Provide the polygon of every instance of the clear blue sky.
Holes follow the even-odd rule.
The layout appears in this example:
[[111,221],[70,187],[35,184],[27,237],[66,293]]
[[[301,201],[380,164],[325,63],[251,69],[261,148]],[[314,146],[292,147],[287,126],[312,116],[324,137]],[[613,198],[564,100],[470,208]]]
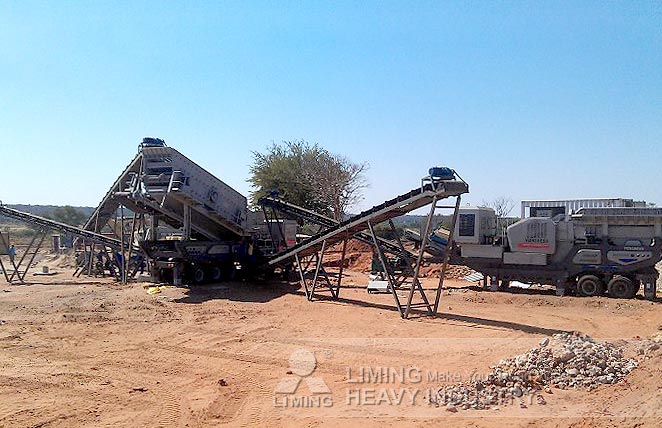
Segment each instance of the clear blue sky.
[[662,1],[593,1],[502,2],[464,1],[329,2],[1,1],[0,6],[0,164],[3,176],[0,197],[5,203],[96,205],[134,154],[142,136],[159,136],[247,196],[248,167],[253,150],[261,151],[274,140],[306,139],[355,160],[369,162],[369,187],[361,210],[415,187],[431,165],[451,165],[470,183],[472,204],[503,195],[516,200],[585,197],[629,197],[662,203]]

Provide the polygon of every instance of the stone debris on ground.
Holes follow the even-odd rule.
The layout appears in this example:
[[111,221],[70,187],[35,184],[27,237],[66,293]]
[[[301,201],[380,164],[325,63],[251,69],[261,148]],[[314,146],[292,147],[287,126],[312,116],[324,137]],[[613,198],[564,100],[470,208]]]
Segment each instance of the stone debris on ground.
[[[653,357],[654,354],[662,348],[662,333],[657,333],[657,334],[648,339],[644,340],[639,346],[636,352],[645,359],[649,359]],[[657,329],[662,329],[662,324],[661,326]]]
[[[475,272],[474,270],[468,267],[460,265],[452,265],[448,264],[447,269],[445,277],[453,279],[461,279]],[[420,273],[421,277],[428,277],[432,278],[440,276],[442,268],[442,264],[434,263],[427,266],[422,266]]]
[[624,358],[621,349],[608,342],[597,342],[590,337],[575,333],[559,333],[541,340],[539,346],[513,358],[500,361],[498,365],[491,367],[492,371],[487,375],[467,383],[445,386],[437,390],[437,396],[429,398],[433,404],[451,409],[472,409],[483,410],[518,402],[522,408],[535,404],[545,406],[546,400],[541,393],[553,393],[551,388],[566,389],[572,388],[592,390],[601,385],[617,384],[637,366],[636,360]]

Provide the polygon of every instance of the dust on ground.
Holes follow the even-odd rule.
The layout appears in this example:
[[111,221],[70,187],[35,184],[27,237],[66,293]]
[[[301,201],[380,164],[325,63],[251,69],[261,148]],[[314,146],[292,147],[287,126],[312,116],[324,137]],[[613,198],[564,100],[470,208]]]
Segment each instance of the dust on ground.
[[[308,303],[297,283],[227,283],[191,289],[168,287],[149,295],[142,284],[119,285],[106,278],[73,278],[65,262],[55,276],[30,278],[32,284],[21,286],[0,284],[0,427],[214,427],[218,426],[379,427],[442,425],[464,427],[657,427],[662,425],[662,354],[648,346],[648,338],[661,334],[662,320],[659,302],[597,298],[558,297],[550,293],[523,290],[515,294],[485,291],[461,281],[449,281],[436,319],[422,316],[401,320],[389,294],[366,294],[367,273],[350,270],[337,301],[324,299]],[[544,337],[573,330],[617,345],[639,365],[621,382],[588,390],[555,388],[543,393],[546,405],[505,403],[495,409],[450,411],[424,402],[425,391],[472,380],[503,360],[535,348]],[[314,356],[313,365],[304,370],[289,360],[300,353]],[[429,277],[423,285],[434,288],[438,280]],[[283,393],[281,387],[297,389],[293,394]]]

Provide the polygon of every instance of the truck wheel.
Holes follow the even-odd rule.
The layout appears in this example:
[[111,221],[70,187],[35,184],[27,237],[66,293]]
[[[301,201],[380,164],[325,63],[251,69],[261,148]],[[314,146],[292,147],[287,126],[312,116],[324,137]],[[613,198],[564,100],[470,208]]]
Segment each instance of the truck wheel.
[[587,297],[601,296],[604,292],[604,284],[601,279],[594,275],[582,275],[577,282],[577,291],[580,296]]
[[626,277],[620,275],[616,275],[608,282],[608,292],[610,297],[627,299],[631,298],[635,296],[638,289],[633,282],[633,281]]
[[202,267],[195,267],[193,271],[193,279],[196,284],[201,284],[204,282],[205,278],[205,273]]
[[220,267],[216,266],[212,266],[209,270],[209,279],[213,282],[218,282],[220,281],[222,277],[222,273]]

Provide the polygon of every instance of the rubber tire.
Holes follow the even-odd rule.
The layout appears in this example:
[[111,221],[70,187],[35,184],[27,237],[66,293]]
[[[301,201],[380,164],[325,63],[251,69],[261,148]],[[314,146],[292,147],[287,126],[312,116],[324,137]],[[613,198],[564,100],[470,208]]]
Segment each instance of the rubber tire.
[[201,267],[194,267],[193,269],[192,276],[193,280],[196,284],[200,284],[204,283],[205,279],[205,273],[203,268]]
[[221,268],[217,266],[213,266],[209,268],[209,275],[208,277],[211,282],[219,282],[223,276],[222,273]]
[[598,277],[594,275],[583,275],[578,279],[576,288],[579,295],[583,297],[594,297],[602,295],[605,287],[603,281]]
[[630,279],[624,276],[619,275],[615,275],[608,283],[608,290],[609,296],[614,298],[629,299],[634,297],[638,291],[638,287],[636,287],[634,282]]

